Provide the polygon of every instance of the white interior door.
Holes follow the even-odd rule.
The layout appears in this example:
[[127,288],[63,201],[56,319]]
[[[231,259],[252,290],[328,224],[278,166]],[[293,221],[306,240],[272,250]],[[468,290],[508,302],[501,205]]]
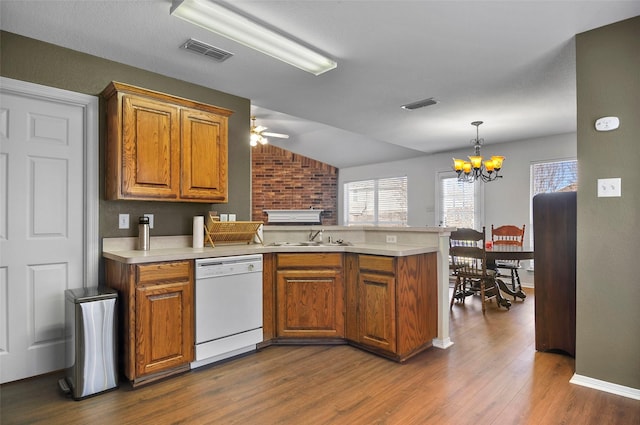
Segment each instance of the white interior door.
[[[87,137],[87,106],[63,98],[69,93],[37,86],[45,94],[38,96],[7,88],[7,80],[3,78],[0,102],[0,130],[1,136],[0,159],[0,317],[0,382],[7,382],[64,368],[64,290],[71,288],[96,285],[97,275],[93,282],[87,282],[85,195],[85,141]],[[81,95],[86,98],[97,105],[97,98]],[[35,85],[29,85],[30,92]]]

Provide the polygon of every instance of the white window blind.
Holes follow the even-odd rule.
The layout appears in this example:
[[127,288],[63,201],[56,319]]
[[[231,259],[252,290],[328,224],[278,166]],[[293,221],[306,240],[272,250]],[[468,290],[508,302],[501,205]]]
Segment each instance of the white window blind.
[[532,164],[531,168],[532,182],[531,196],[541,193],[558,192],[573,191],[577,191],[578,182],[577,179],[577,160],[563,160],[559,161],[547,162]]
[[457,177],[440,177],[440,224],[446,227],[475,228],[479,223],[479,207],[476,194],[476,184],[472,184],[458,181]]
[[345,225],[394,225],[401,226],[407,224],[407,176],[375,179],[345,183]]

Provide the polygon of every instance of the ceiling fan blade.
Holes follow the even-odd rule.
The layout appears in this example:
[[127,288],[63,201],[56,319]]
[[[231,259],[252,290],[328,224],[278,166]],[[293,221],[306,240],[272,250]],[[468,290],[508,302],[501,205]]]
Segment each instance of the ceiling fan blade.
[[280,138],[288,139],[290,135],[277,133],[267,132],[263,132],[262,135],[264,136]]
[[261,126],[255,126],[252,130],[256,133],[260,133],[267,129],[267,127]]

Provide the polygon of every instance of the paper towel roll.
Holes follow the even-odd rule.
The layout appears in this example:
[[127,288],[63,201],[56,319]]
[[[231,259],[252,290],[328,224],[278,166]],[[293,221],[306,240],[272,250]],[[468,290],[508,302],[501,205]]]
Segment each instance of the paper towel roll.
[[194,216],[193,221],[193,248],[203,248],[204,244],[204,216]]
[[264,243],[263,234],[263,225],[261,224],[258,228],[258,229],[255,236],[254,237],[254,243],[258,243],[262,244]]

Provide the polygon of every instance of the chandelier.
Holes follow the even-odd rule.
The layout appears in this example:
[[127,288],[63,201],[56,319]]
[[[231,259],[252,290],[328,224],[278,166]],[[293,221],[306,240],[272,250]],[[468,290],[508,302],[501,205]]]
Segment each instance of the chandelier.
[[479,138],[479,127],[484,121],[475,121],[470,124],[476,126],[476,138],[471,140],[474,145],[475,154],[468,157],[469,161],[453,158],[454,163],[453,167],[457,174],[459,181],[472,183],[480,179],[484,182],[490,182],[502,177],[499,173],[502,167],[505,156],[493,156],[489,159],[483,162],[483,158],[480,154],[480,149],[484,140]]

